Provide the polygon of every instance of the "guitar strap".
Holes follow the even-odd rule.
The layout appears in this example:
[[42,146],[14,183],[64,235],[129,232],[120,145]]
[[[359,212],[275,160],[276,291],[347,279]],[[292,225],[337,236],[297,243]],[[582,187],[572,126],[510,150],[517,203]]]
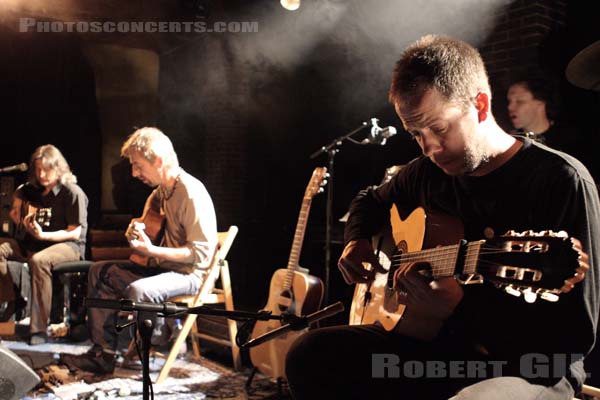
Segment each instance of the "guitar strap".
[[158,241],[158,245],[161,246],[165,246],[165,237],[166,217],[165,206],[166,202],[168,199],[161,195],[156,197],[160,197],[159,202],[158,200],[159,205],[157,209],[162,219],[159,231],[157,235]]

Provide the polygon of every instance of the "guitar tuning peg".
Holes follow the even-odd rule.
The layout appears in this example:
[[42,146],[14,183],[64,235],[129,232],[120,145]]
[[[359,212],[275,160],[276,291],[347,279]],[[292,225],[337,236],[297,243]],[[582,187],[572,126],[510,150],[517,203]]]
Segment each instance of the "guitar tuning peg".
[[326,186],[328,182],[327,179],[323,179],[323,181],[321,183],[321,187],[322,187]]
[[509,294],[513,296],[517,297],[521,296],[521,292],[510,285],[504,287],[504,291]]
[[537,294],[530,289],[532,288],[528,288],[523,291],[524,299],[527,303],[534,303],[537,299]]
[[324,192],[324,188],[322,187],[321,186],[318,190],[318,193],[323,193]]
[[330,178],[330,173],[328,172],[326,172],[324,176],[326,178]]
[[548,291],[542,291],[540,294],[540,298],[541,298],[544,300],[551,302],[556,302],[559,300],[559,296],[556,294],[552,293]]

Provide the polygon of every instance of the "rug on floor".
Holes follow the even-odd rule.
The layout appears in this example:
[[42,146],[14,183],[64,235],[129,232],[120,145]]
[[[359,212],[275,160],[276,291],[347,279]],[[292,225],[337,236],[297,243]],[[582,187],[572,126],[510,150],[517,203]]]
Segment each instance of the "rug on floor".
[[[48,343],[31,347],[27,343],[15,341],[3,341],[2,344],[14,352],[34,369],[42,379],[42,383],[23,399],[34,399],[38,398],[70,400],[81,399],[109,399],[132,400],[142,399],[142,373],[138,370],[116,368],[114,375],[100,376],[79,371],[69,371],[66,366],[58,365],[59,353],[82,354],[89,348],[89,343],[78,344],[64,343]],[[199,360],[190,359],[176,359],[169,376],[162,384],[153,384],[154,398],[167,400],[174,399],[245,399],[249,400],[266,399],[290,399],[289,395],[284,385],[278,389],[277,383],[258,373],[254,377],[249,388],[245,387],[250,372],[250,368],[237,372],[212,360],[203,357]],[[159,357],[152,357],[151,369],[159,371],[165,360]],[[152,381],[156,379],[158,372],[151,372]]]

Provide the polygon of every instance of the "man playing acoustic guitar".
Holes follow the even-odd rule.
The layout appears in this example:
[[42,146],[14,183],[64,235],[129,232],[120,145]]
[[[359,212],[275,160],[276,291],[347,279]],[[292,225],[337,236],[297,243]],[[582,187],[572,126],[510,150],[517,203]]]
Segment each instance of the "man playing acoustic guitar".
[[[576,159],[527,139],[516,139],[499,128],[491,112],[491,91],[483,62],[477,50],[460,40],[430,35],[419,40],[404,51],[394,70],[389,96],[406,130],[420,146],[424,155],[408,163],[388,183],[362,191],[351,204],[345,235],[346,244],[338,265],[346,282],[364,286],[386,273],[369,239],[389,222],[392,207],[392,229],[401,218],[414,219],[414,215],[443,213],[462,221],[466,242],[455,241],[453,246],[435,247],[415,253],[401,251],[407,241],[394,230],[394,242],[397,254],[392,255],[388,289],[381,311],[404,311],[396,324],[386,327],[387,315],[378,323],[317,329],[299,338],[289,351],[285,366],[290,387],[296,399],[332,398],[423,399],[571,399],[584,380],[583,359],[594,343],[598,315],[600,203],[594,182],[585,167]],[[356,309],[380,300],[376,292],[362,297]],[[428,219],[424,241],[440,227]],[[565,231],[582,241],[571,240],[553,232]],[[526,231],[519,235],[499,237],[509,230]],[[418,227],[405,233],[407,238],[419,231]],[[444,242],[447,235],[438,235]]]
[[[38,147],[31,156],[28,182],[18,187],[14,194],[10,217],[18,227],[16,239],[2,243],[2,252],[0,263],[6,262],[5,256],[28,263],[31,276],[31,318],[30,329],[31,333],[30,344],[35,345],[46,342],[46,330],[50,315],[52,299],[52,270],[55,265],[63,262],[79,260],[85,253],[88,198],[77,184],[77,180],[61,152],[54,145],[49,144]],[[7,271],[0,267],[0,279],[8,279]],[[3,291],[2,296],[12,295]]]
[[[217,245],[216,217],[212,201],[203,184],[180,167],[177,156],[169,138],[156,128],[145,127],[135,131],[122,146],[121,155],[128,158],[132,166],[132,175],[149,186],[156,187],[147,200],[142,218],[133,220],[126,234],[134,253],[128,262],[98,262],[91,267],[88,279],[88,298],[116,299],[125,298],[136,301],[161,303],[172,297],[193,294],[197,292],[206,274]],[[93,346],[87,353],[80,356],[62,355],[63,361],[70,366],[97,373],[112,373],[115,365],[115,351],[117,347],[117,335],[115,331],[117,311],[101,308],[89,308],[87,321]]]

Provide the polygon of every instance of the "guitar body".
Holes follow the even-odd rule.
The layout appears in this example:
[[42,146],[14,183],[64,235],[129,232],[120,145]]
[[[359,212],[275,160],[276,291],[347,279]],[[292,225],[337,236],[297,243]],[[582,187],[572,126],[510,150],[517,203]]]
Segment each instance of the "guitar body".
[[52,217],[52,208],[47,208],[39,207],[28,201],[23,201],[20,212],[20,222],[16,229],[15,235],[15,239],[20,240],[24,240],[27,232],[25,228],[23,220],[27,216],[33,214],[34,216],[34,220],[44,229],[49,227]]
[[[264,309],[276,315],[288,313],[298,316],[309,314],[318,310],[322,301],[324,290],[323,282],[318,278],[299,271],[290,271],[286,269],[279,269],[274,274],[271,280],[268,301]],[[305,333],[307,329],[292,331],[255,347],[250,348],[250,357],[253,365],[264,374],[273,378],[285,378],[285,359],[291,345],[297,337]],[[276,320],[257,321],[252,333],[253,339],[281,326],[283,322]],[[290,289],[286,289],[286,282],[289,274],[292,280]]]
[[463,224],[456,218],[445,214],[433,213],[426,214],[422,208],[417,208],[403,221],[394,205],[391,210],[391,231],[373,239],[374,247],[382,265],[389,272],[376,275],[374,280],[367,284],[357,284],[352,302],[349,324],[354,325],[379,323],[388,331],[395,328],[405,309],[398,301],[396,292],[393,288],[393,275],[401,265],[414,262],[426,262],[430,266],[428,275],[435,279],[455,277],[460,284],[476,284],[488,281],[509,295],[522,296],[530,304],[538,298],[554,303],[559,300],[559,295],[571,291],[572,285],[564,282],[573,277],[579,266],[580,253],[566,231],[554,232],[550,230],[535,232],[530,230],[521,232],[509,231],[503,235],[484,240],[469,241],[463,240]]
[[[145,226],[144,231],[154,245],[158,245],[162,238],[164,231],[165,218],[160,209],[160,202],[156,195],[153,199],[151,206],[146,209],[141,217],[132,219],[130,225],[135,222],[144,223]],[[130,261],[139,265],[147,266],[151,258],[147,256],[134,251],[129,258]]]
[[[402,220],[395,204],[390,211],[391,229],[373,238],[375,251],[379,250],[379,262],[386,269],[390,270],[392,257],[406,253],[410,253],[440,245],[457,244],[463,236],[463,228],[461,222],[450,216],[434,213],[426,214],[422,208],[415,209],[406,219]],[[349,324],[355,325],[379,323],[387,330],[394,329],[401,317],[405,307],[397,302],[396,293],[391,287],[394,270],[383,274],[376,274],[375,280],[368,284],[362,283],[356,285],[350,311]]]

